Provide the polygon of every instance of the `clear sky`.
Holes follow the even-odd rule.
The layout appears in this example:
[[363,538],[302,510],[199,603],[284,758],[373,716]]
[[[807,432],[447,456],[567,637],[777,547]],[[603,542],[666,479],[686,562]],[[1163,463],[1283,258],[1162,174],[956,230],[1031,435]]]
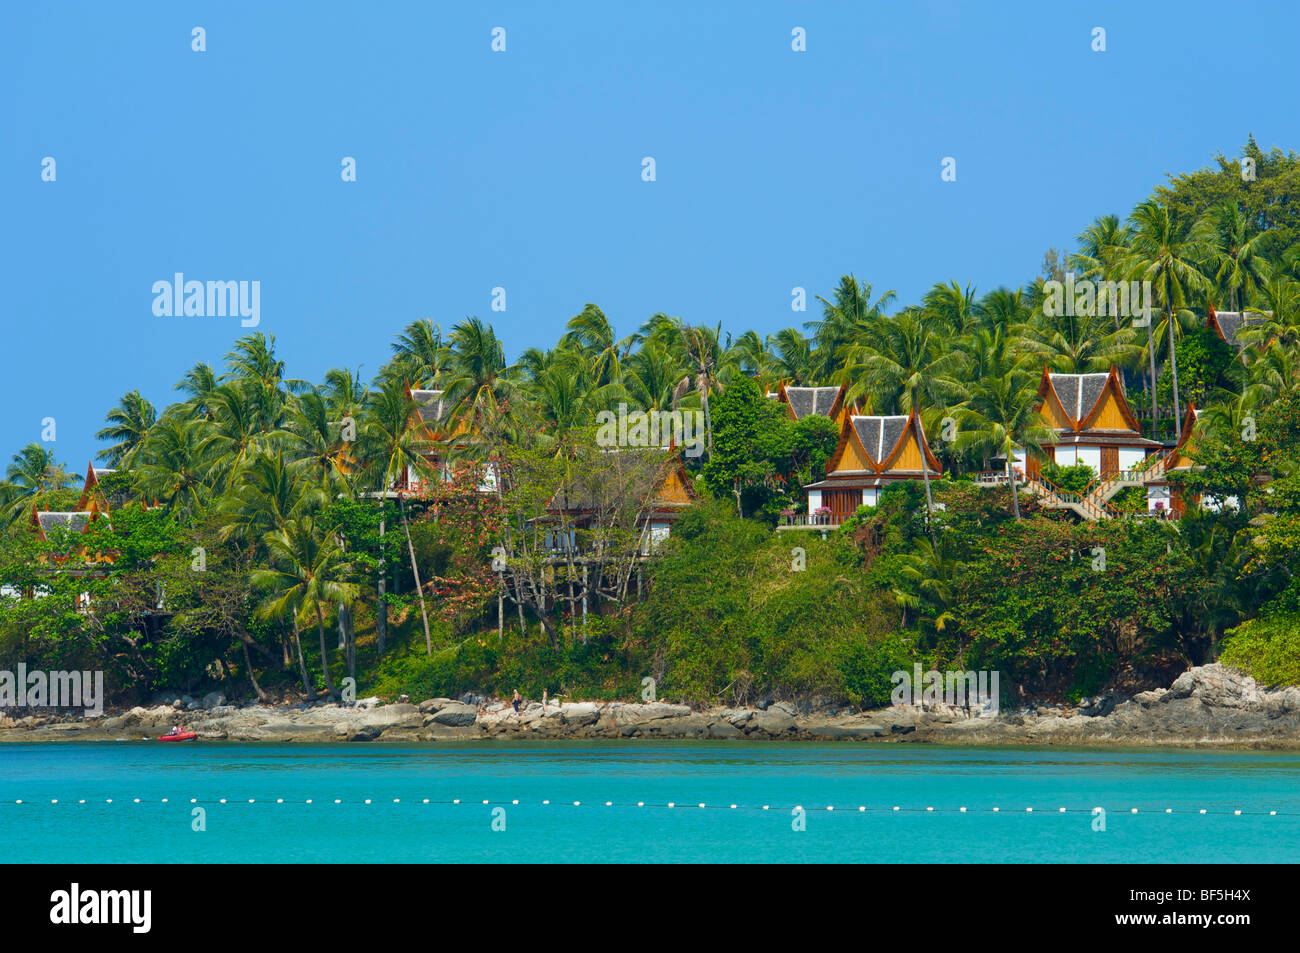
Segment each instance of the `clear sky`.
[[[291,375],[317,380],[329,366],[360,367],[367,380],[389,355],[394,334],[424,316],[448,328],[471,313],[493,322],[512,359],[526,346],[549,346],[586,302],[597,302],[623,335],[657,311],[763,334],[815,317],[816,301],[847,271],[913,302],[934,281],[973,282],[980,291],[1033,278],[1049,245],[1064,249],[1095,216],[1126,213],[1167,174],[1207,166],[1216,150],[1234,156],[1252,131],[1262,147],[1300,148],[1295,52],[1300,6],[1290,3],[846,2],[465,3],[411,2],[0,3],[0,313],[3,317],[0,466],[55,418],[57,455],[77,471],[100,446],[92,436],[121,394],[136,387],[162,409],[181,375],[198,359],[217,363],[244,329],[238,317],[155,317],[153,284],[181,272],[190,280],[260,281],[260,329],[273,334]],[[809,312],[791,312],[793,287],[808,289]],[[956,159],[956,182],[941,181],[943,158]],[[342,181],[342,158],[356,159],[356,182]],[[505,28],[506,51],[492,51],[492,28]],[[506,311],[492,311],[492,288],[504,287]],[[192,51],[192,28],[205,29],[206,51]],[[1106,52],[1092,50],[1094,26],[1105,28]],[[806,30],[806,52],[791,50],[794,28]],[[645,156],[654,157],[656,181],[642,180]],[[55,181],[42,181],[44,158],[55,159]]]

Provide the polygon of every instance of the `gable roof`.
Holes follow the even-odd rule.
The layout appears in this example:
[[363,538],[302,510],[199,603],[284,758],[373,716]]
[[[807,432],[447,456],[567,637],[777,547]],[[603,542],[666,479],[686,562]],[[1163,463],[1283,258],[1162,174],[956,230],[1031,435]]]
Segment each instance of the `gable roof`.
[[[639,501],[639,506],[651,514],[681,510],[697,502],[699,497],[692,480],[685,470],[679,451],[674,444],[667,448],[618,448],[604,451],[609,454],[645,454],[662,455],[643,499]],[[564,506],[557,503],[566,491],[562,485],[547,503],[547,512],[554,514],[564,513],[575,514],[589,513],[596,510],[595,487],[593,483],[580,481],[569,487]]]
[[42,541],[48,541],[48,531],[57,527],[79,534],[85,533],[90,524],[99,518],[101,511],[97,500],[92,500],[88,509],[75,511],[61,511],[39,510],[36,504],[33,504],[30,524]]
[[422,422],[429,423],[442,423],[447,417],[450,411],[450,405],[443,399],[445,391],[432,389],[414,389],[407,385],[406,390],[408,394],[415,403]]
[[[1045,402],[1051,401],[1070,425],[1067,432],[1080,433],[1086,431],[1094,431],[1105,434],[1128,433],[1141,438],[1141,427],[1129,406],[1121,377],[1116,367],[1112,365],[1108,373],[1067,374],[1049,371],[1045,366],[1039,387],[1040,410]],[[1106,394],[1112,395],[1125,425],[1123,429],[1097,427],[1096,423],[1105,404]]]
[[[845,420],[839,442],[826,467],[827,478],[836,472],[909,473],[921,474],[921,469],[911,470],[894,469],[899,457],[919,426],[926,469],[936,474],[943,473],[942,465],[931,451],[917,409],[907,415],[852,415]],[[867,471],[856,469],[841,469],[840,465],[850,445],[871,469]]]
[[1206,326],[1215,330],[1220,337],[1237,350],[1241,350],[1245,346],[1240,336],[1244,330],[1254,325],[1262,324],[1271,316],[1271,312],[1266,313],[1233,311],[1217,311],[1211,306],[1207,317]]
[[778,401],[785,404],[792,419],[799,420],[811,414],[817,414],[834,419],[842,405],[846,385],[835,385],[814,387],[788,386],[782,383],[775,396]]

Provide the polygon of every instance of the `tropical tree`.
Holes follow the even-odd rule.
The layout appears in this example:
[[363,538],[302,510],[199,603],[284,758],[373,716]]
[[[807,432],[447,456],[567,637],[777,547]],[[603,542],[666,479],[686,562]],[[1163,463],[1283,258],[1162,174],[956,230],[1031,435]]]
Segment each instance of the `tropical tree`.
[[112,445],[99,451],[96,456],[111,467],[123,467],[128,468],[134,464],[147,441],[150,431],[157,421],[157,416],[154,406],[135,389],[123,396],[118,406],[109,411],[105,418],[107,426],[96,433],[96,439],[115,441]]

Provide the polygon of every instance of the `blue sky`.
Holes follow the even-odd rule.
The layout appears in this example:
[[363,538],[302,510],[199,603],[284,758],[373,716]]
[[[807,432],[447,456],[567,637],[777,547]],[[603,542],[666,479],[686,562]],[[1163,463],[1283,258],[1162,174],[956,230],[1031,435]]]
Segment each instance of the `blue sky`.
[[[448,328],[473,313],[493,322],[512,360],[524,347],[553,344],[567,319],[593,301],[627,334],[655,311],[767,333],[814,317],[812,300],[848,271],[911,302],[936,280],[972,281],[980,291],[1032,279],[1048,246],[1064,247],[1096,215],[1127,212],[1170,172],[1190,171],[1237,150],[1252,131],[1262,147],[1300,148],[1293,50],[1300,14],[1292,3],[872,3],[451,4],[447,3],[5,3],[0,9],[0,272],[6,358],[0,384],[0,462],[41,435],[43,417],[56,419],[56,453],[76,471],[100,446],[92,436],[121,394],[136,387],[161,408],[194,361],[217,362],[244,330],[237,317],[155,317],[152,284],[182,271],[187,279],[260,281],[260,330],[274,334],[291,375],[318,380],[331,365],[376,372],[402,326],[426,316]],[[791,312],[792,287],[808,289],[810,312]],[[356,158],[357,182],[341,181],[342,157]],[[941,182],[941,160],[957,159],[957,181]],[[506,52],[492,52],[492,28],[506,29]],[[791,51],[793,28],[806,29],[807,51]],[[656,159],[656,182],[641,180],[644,156]],[[206,52],[191,50],[193,27],[206,30]],[[506,289],[506,311],[492,311],[492,288]],[[44,157],[56,159],[56,181],[41,181]],[[1106,29],[1106,52],[1091,50],[1095,26]]]

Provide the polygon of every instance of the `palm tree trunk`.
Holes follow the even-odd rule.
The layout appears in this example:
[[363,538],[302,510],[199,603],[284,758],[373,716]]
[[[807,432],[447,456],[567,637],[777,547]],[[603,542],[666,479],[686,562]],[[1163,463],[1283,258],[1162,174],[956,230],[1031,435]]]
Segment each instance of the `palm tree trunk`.
[[246,667],[249,675],[250,681],[254,689],[259,702],[265,702],[268,696],[261,688],[257,680],[248,649],[247,643],[241,642],[241,646]]
[[933,544],[937,545],[937,541],[932,524],[933,506],[932,494],[928,472],[928,464],[926,456],[926,446],[921,426],[920,415],[917,403],[917,394],[914,388],[912,395],[912,409],[915,414],[916,425],[915,429],[921,461],[921,466],[926,495],[927,507],[925,523]]
[[[1006,470],[1012,493],[1014,517],[1017,521],[1021,521],[1021,515],[1018,503],[1018,492],[1017,483],[1011,461],[1015,449],[1008,449],[1007,453]],[[1026,449],[1026,468],[1027,466],[1028,452]]]
[[384,551],[385,524],[384,511],[386,500],[381,493],[380,502],[381,516],[379,528],[379,549],[377,589],[376,620],[377,646],[378,655],[382,658],[386,648],[387,614],[386,592],[387,584]]
[[1174,314],[1171,308],[1167,321],[1169,333],[1170,355],[1173,394],[1175,433],[1175,440],[1181,440],[1181,424],[1177,364],[1174,331]]
[[317,697],[314,687],[309,679],[302,650],[300,635],[296,612],[293,621],[293,642],[295,647],[303,685],[309,701],[314,701]]
[[399,494],[399,503],[401,510],[404,531],[408,545],[415,585],[420,605],[424,632],[426,639],[426,648],[428,657],[432,655],[431,640],[427,611],[417,564],[404,504],[404,497]]
[[319,602],[316,602],[316,612],[318,623],[318,631],[326,689],[329,699],[334,700],[336,695],[329,666],[328,651],[326,641],[323,615]]
[[1149,320],[1147,325],[1148,335],[1148,346],[1150,365],[1152,423],[1152,432],[1154,435],[1157,422],[1158,407],[1157,402],[1157,379],[1153,337],[1153,330]]

